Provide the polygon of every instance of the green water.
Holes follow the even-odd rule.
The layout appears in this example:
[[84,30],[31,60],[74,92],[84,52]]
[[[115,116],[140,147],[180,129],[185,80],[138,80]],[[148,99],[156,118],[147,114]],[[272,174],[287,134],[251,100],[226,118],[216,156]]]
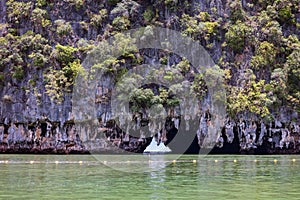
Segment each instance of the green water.
[[300,156],[217,156],[181,156],[180,158],[168,155],[161,155],[151,156],[143,155],[130,157],[122,156],[111,156],[101,157],[70,155],[0,155],[0,199],[140,199],[248,199],[300,199]]

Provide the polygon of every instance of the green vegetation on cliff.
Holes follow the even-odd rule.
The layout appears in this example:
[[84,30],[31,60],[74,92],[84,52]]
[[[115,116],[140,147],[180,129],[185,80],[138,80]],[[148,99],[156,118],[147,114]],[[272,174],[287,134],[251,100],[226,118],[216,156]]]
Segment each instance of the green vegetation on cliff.
[[[268,117],[276,114],[278,108],[283,107],[288,110],[300,112],[300,44],[299,40],[300,30],[300,8],[297,0],[265,0],[245,1],[233,0],[226,3],[212,1],[208,6],[203,1],[183,1],[159,0],[151,1],[115,0],[87,1],[75,0],[38,0],[32,1],[6,0],[6,9],[2,8],[0,31],[0,85],[1,91],[13,84],[26,91],[33,91],[38,96],[43,89],[47,95],[56,102],[62,102],[66,93],[71,92],[75,77],[84,71],[81,64],[87,53],[100,42],[114,35],[120,41],[119,45],[122,50],[121,57],[109,57],[102,64],[93,67],[104,69],[118,80],[132,66],[145,62],[141,56],[148,50],[138,50],[131,46],[129,41],[119,33],[133,28],[158,26],[172,29],[181,32],[183,36],[188,36],[199,41],[210,54],[223,73],[226,81],[227,97],[227,110],[232,118],[242,113],[253,113],[261,117]],[[200,99],[205,96],[207,88],[203,80],[203,74],[193,74],[192,68],[185,58],[175,59],[176,55],[157,49],[158,61],[178,70],[185,76],[192,76],[194,81],[193,90]],[[135,107],[149,107],[155,102],[164,105],[178,105],[178,100],[172,96],[171,91],[165,91],[162,87],[156,95],[151,90],[139,88],[131,92]],[[163,76],[167,81],[177,74],[170,71]],[[1,98],[11,94],[1,93]]]

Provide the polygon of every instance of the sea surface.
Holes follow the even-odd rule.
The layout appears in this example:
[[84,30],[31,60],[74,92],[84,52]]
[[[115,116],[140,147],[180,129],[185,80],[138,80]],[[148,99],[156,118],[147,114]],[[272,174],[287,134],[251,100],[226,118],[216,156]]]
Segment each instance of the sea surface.
[[130,156],[124,155],[27,155],[1,154],[0,159],[0,199],[128,199],[191,199],[216,199],[229,200],[237,199],[241,200],[258,199],[268,200],[283,199],[300,199],[300,156],[296,155],[257,156],[217,155],[204,156],[192,155],[136,155]]

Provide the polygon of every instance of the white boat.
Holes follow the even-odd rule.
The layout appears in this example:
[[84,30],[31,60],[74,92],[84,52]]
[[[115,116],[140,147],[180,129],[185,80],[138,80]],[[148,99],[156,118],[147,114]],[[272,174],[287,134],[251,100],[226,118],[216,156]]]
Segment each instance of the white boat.
[[170,153],[171,151],[171,149],[169,147],[165,146],[163,142],[161,142],[158,146],[157,143],[154,137],[153,137],[151,142],[146,148],[144,151],[145,154],[155,154]]

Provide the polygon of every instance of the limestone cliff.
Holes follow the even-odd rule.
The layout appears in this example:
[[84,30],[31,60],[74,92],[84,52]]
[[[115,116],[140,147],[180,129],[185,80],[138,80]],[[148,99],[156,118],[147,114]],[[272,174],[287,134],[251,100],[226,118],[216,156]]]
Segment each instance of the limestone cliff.
[[[200,103],[195,126],[194,135],[198,132],[199,145],[203,145],[202,140],[210,135],[210,120],[206,117],[201,125],[201,118],[210,107],[209,103],[210,95],[207,91],[207,84],[200,73],[193,70],[197,66],[193,66],[188,60],[174,53],[158,49],[147,49],[137,50],[133,47],[122,55],[111,59],[101,67],[110,72],[107,78],[102,80],[94,92],[97,120],[88,123],[97,125],[93,130],[79,123],[74,134],[68,127],[77,116],[72,115],[72,92],[76,79],[82,72],[83,68],[82,64],[88,53],[94,50],[98,44],[127,30],[144,27],[159,27],[171,29],[180,32],[183,36],[190,37],[199,42],[209,54],[222,75],[227,96],[226,101],[227,119],[222,119],[223,130],[218,130],[208,143],[217,142],[220,147],[226,142],[238,142],[242,149],[250,149],[269,140],[268,148],[277,148],[292,144],[298,145],[300,100],[300,44],[299,40],[300,30],[300,6],[298,0],[230,0],[226,1],[216,0],[209,1],[205,0],[152,0],[148,1],[138,0],[101,0],[97,1],[87,0],[0,0],[0,122],[4,124],[3,133],[7,142],[11,122],[25,125],[24,138],[30,129],[35,133],[41,125],[45,126],[46,122],[58,123],[59,130],[54,131],[55,124],[50,132],[54,135],[60,133],[60,141],[76,139],[65,139],[77,134],[81,142],[99,139],[112,140],[124,149],[138,149],[138,140],[145,141],[144,145],[150,142],[142,132],[134,135],[126,130],[119,130],[110,117],[112,112],[110,99],[116,82],[135,65],[150,64],[161,64],[177,70],[193,84],[192,88]],[[144,127],[150,125],[145,116],[147,108],[154,105],[163,106],[168,113],[167,124],[171,127],[160,127],[160,131],[150,131],[152,135],[157,135],[159,141],[167,143],[175,132],[170,131],[178,128],[175,122],[183,114],[174,115],[180,103],[168,88],[157,85],[146,85],[130,93],[132,118],[135,124],[145,123]],[[169,73],[163,77],[170,81],[177,73]],[[134,137],[134,142],[130,143],[127,138],[128,134]],[[130,46],[123,37],[120,44]],[[214,77],[215,70],[205,76]],[[186,129],[187,124],[183,123],[181,118],[180,124]],[[155,103],[150,99],[157,99]],[[185,121],[189,120],[186,116]]]

